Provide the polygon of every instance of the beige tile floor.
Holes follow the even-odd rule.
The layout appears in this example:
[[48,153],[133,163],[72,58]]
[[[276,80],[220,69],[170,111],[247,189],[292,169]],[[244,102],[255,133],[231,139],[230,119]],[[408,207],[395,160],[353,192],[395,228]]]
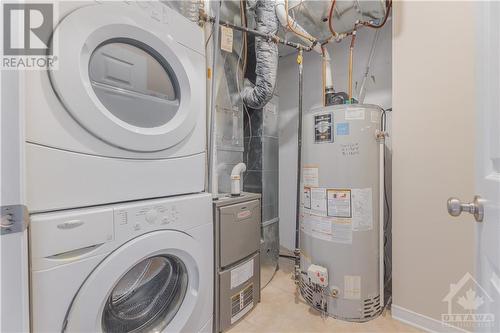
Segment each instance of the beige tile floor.
[[357,333],[394,332],[409,333],[421,331],[392,319],[388,311],[379,317],[367,323],[350,323],[330,318],[322,318],[319,312],[310,308],[296,292],[295,286],[291,278],[292,265],[290,260],[280,259],[280,268],[271,282],[262,292],[261,301],[251,313],[229,331],[230,333],[261,332],[271,333],[286,332],[353,332]]

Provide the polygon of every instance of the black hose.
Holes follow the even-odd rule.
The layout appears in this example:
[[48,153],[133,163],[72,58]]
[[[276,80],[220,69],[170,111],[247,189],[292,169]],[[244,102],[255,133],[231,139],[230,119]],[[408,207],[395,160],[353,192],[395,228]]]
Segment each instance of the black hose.
[[293,260],[295,261],[297,258],[295,256],[291,255],[279,254],[279,258],[280,257],[288,259]]

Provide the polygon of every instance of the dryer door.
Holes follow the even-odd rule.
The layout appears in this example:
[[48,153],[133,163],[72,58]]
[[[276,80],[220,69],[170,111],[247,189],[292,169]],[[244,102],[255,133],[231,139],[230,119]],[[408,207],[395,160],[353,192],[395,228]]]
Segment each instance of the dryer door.
[[50,70],[50,80],[57,95],[73,118],[89,132],[112,145],[131,151],[149,152],[163,150],[178,144],[193,130],[198,116],[204,111],[202,102],[193,98],[196,91],[204,88],[193,60],[202,57],[177,42],[168,33],[169,23],[160,23],[146,16],[143,12],[124,4],[105,4],[84,7],[76,10],[63,19],[55,30],[52,45],[55,54],[59,54],[57,68]]
[[181,232],[166,230],[146,234],[130,241],[107,257],[91,274],[86,280],[75,297],[66,317],[64,330],[70,332],[160,332],[165,330],[178,332],[186,329],[191,316],[199,316],[194,309],[197,304],[205,301],[209,297],[210,279],[201,280],[200,276],[211,276],[211,272],[200,270],[203,265],[199,262],[203,254],[200,247],[193,238]]

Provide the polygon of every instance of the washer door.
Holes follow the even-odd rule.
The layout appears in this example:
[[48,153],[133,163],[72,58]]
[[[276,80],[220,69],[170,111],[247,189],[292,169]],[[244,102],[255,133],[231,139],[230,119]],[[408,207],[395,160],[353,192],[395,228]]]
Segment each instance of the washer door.
[[200,247],[193,238],[181,232],[165,230],[146,234],[130,241],[108,256],[91,274],[86,280],[75,297],[66,317],[65,331],[108,332],[142,332],[181,331],[186,324],[200,298],[203,298],[203,287],[200,282],[199,259],[202,255]]
[[192,100],[196,84],[193,80],[200,80],[194,70],[192,51],[177,43],[168,33],[168,24],[162,24],[153,20],[140,11],[131,9],[127,4],[105,4],[84,7],[76,10],[63,19],[55,30],[53,45],[58,55],[58,68],[50,71],[50,79],[56,93],[66,109],[79,124],[95,136],[113,145],[127,150],[149,152],[163,150],[178,144],[193,130],[198,115],[202,112],[200,103]]

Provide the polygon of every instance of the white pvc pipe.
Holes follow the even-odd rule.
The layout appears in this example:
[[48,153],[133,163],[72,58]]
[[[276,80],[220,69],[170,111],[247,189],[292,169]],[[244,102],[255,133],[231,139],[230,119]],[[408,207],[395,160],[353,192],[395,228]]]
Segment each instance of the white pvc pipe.
[[381,137],[379,145],[379,278],[380,300],[380,305],[383,310],[385,300],[384,299],[384,294],[385,290],[384,281],[385,270],[384,263],[385,254],[384,249],[384,220],[385,216],[384,212],[385,204],[385,195],[384,197],[385,189],[385,171],[384,167],[385,145],[385,140]]
[[[288,29],[288,22],[293,28],[293,29],[311,38],[313,38],[307,31],[286,12],[285,0],[276,0],[275,7],[275,12],[281,25],[286,29]],[[321,46],[318,44],[316,44],[313,49],[315,52],[322,54]],[[299,38],[305,42],[310,46],[312,43],[310,39],[305,38],[302,36],[298,35]],[[286,19],[288,15],[288,20]]]
[[328,51],[326,47],[325,46],[324,51],[323,60],[325,64],[325,89],[328,89],[333,88],[333,81],[331,67],[331,59]]
[[234,167],[233,168],[231,174],[231,195],[235,196],[239,196],[241,193],[241,173],[246,171],[246,167],[245,163],[239,163]]

